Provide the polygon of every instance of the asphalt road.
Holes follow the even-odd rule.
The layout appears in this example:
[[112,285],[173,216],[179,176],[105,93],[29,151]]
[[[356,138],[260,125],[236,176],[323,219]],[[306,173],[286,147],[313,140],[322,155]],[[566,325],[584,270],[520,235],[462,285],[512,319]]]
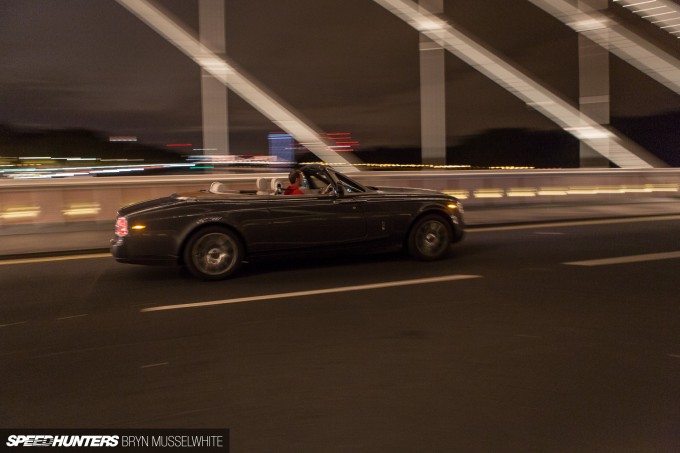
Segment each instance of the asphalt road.
[[291,260],[248,265],[236,279],[214,283],[200,283],[172,268],[151,268],[119,264],[104,256],[56,261],[0,262],[0,426],[8,428],[230,428],[232,452],[534,452],[680,452],[680,298],[677,291],[680,266],[680,218],[668,218],[472,230],[447,261],[419,264],[399,254],[317,260]]

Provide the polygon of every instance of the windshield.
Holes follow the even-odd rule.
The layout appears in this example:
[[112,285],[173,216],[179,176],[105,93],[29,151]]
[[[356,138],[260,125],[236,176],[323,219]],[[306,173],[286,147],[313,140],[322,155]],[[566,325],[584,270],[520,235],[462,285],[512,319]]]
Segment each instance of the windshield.
[[343,187],[347,193],[366,192],[366,188],[357,182],[351,179],[343,174],[335,172],[335,176],[338,180],[338,184],[343,186]]
[[310,189],[322,189],[328,186],[328,185],[332,183],[328,175],[324,173],[306,173],[306,180],[307,184]]
[[305,182],[308,189],[313,193],[317,191],[322,194],[330,193],[329,187],[342,186],[345,193],[362,193],[370,190],[361,184],[345,175],[330,168],[320,165],[308,165],[301,169],[305,177]]

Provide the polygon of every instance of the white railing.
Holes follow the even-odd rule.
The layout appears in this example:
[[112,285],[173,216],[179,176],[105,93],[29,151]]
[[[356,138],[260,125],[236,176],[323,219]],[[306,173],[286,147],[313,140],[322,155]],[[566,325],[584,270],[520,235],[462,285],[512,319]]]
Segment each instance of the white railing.
[[[680,197],[680,169],[631,170],[627,169],[606,169],[600,170],[454,171],[386,171],[364,172],[352,175],[365,185],[419,187],[442,191],[459,197],[465,206],[523,204],[587,201],[627,200],[634,197]],[[220,181],[232,189],[256,189],[256,179],[261,177],[285,179],[286,173],[250,173],[246,174],[218,174],[154,177],[97,177],[38,180],[0,180],[0,229],[17,225],[66,224],[80,222],[111,222],[119,207],[135,202],[175,193],[207,189],[212,181]]]

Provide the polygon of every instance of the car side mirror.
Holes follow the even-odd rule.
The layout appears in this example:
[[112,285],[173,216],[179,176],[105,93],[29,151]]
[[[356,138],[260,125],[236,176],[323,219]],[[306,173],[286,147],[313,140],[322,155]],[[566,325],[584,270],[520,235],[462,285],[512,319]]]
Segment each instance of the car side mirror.
[[343,197],[345,194],[345,189],[343,185],[342,184],[338,184],[335,189],[335,192],[338,197]]

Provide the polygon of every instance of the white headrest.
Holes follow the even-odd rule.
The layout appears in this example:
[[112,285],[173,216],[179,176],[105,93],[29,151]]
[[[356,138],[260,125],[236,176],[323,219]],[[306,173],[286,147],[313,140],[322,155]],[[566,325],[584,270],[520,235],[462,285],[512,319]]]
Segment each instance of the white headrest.
[[220,182],[212,182],[209,191],[216,194],[223,193],[227,192],[228,189],[227,189],[226,185]]
[[285,189],[289,184],[285,181],[283,179],[277,178],[273,178],[271,181],[271,189],[274,190],[278,190],[276,189],[280,187],[280,188]]
[[257,178],[256,184],[257,186],[257,190],[260,191],[265,191],[269,190],[270,186],[268,185],[270,184],[268,178]]

